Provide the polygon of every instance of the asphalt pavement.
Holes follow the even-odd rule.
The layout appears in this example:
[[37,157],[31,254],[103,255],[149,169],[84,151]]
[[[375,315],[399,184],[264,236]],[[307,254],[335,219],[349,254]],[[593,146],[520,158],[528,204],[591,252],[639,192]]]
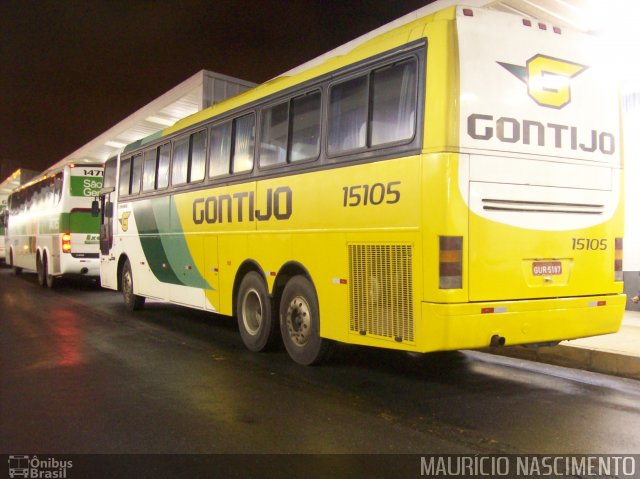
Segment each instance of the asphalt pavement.
[[564,341],[556,346],[548,347],[530,348],[519,346],[496,348],[488,348],[484,350],[495,354],[595,372],[633,379],[640,379],[640,312],[634,311],[625,311],[622,324],[618,333]]

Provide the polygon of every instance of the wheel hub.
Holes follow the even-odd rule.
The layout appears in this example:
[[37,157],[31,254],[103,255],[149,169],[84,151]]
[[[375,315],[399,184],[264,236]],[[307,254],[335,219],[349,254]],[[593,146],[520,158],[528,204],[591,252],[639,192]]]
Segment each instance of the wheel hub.
[[254,288],[246,293],[243,299],[242,310],[242,318],[246,331],[250,334],[255,336],[260,331],[262,323],[263,312],[262,303],[258,293]]
[[288,331],[291,338],[297,345],[302,346],[306,344],[310,335],[311,318],[309,305],[303,297],[297,296],[290,303],[287,312],[286,322]]

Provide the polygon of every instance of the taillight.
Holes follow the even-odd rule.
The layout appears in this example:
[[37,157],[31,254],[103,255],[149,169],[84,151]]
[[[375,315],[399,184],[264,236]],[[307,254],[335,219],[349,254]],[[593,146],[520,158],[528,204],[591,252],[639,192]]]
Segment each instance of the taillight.
[[615,270],[614,279],[616,281],[623,281],[623,238],[615,238],[615,255],[614,272]]
[[62,252],[65,253],[70,253],[71,251],[71,237],[69,233],[64,233],[62,236]]
[[462,289],[462,254],[463,236],[439,236],[439,289]]

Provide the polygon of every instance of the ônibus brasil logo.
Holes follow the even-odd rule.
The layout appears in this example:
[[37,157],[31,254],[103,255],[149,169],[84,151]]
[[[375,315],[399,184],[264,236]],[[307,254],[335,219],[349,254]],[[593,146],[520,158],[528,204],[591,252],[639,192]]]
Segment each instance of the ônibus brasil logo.
[[503,67],[527,85],[529,96],[539,105],[552,108],[561,109],[571,101],[571,93],[569,81],[587,69],[587,66],[564,60],[539,54],[527,59],[526,67],[502,62],[496,62]]

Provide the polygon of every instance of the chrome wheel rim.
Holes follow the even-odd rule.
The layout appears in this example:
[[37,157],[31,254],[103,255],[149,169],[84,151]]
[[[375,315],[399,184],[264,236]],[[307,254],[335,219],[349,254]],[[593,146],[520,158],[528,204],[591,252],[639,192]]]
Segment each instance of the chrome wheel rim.
[[296,296],[290,302],[287,310],[286,319],[287,330],[292,341],[298,346],[304,346],[308,341],[311,334],[311,316],[309,304],[305,298],[301,296]]
[[263,305],[259,293],[254,289],[250,289],[244,296],[241,304],[242,308],[241,314],[244,327],[249,334],[253,336],[257,335],[260,331],[263,319]]
[[130,271],[126,271],[124,275],[123,276],[123,291],[125,298],[127,301],[131,299],[132,293],[132,277]]

